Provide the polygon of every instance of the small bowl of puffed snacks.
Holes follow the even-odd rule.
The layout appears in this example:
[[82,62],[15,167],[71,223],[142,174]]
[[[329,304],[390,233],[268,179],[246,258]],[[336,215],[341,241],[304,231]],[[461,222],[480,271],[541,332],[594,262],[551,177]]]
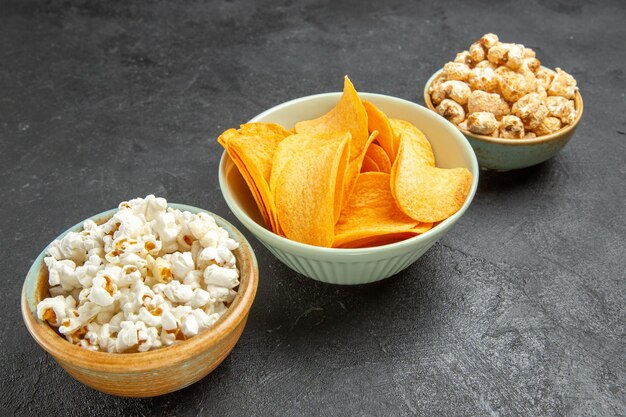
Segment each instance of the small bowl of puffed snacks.
[[574,78],[558,67],[555,71],[542,66],[534,51],[519,44],[500,42],[497,35],[488,33],[472,44],[468,50],[458,53],[453,61],[447,63],[427,81],[424,92],[424,99],[427,106],[455,125],[467,138],[475,151],[480,167],[487,170],[506,171],[536,165],[556,155],[565,145],[574,133],[583,113],[583,102]]
[[145,397],[160,395],[186,387],[204,377],[219,365],[231,351],[242,334],[257,289],[258,269],[255,256],[245,237],[230,224],[216,215],[191,206],[169,203],[164,199],[150,195],[120,203],[119,207],[94,216],[74,226],[58,237],[38,257],[27,274],[22,293],[22,313],[26,326],[37,343],[45,350],[75,379],[97,390],[118,396]]

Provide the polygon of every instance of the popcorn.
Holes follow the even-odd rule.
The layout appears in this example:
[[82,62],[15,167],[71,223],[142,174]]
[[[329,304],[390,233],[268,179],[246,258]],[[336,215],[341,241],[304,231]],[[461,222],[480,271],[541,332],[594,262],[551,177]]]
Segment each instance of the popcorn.
[[519,139],[523,138],[525,133],[524,128],[523,122],[517,116],[511,115],[507,115],[502,117],[501,123],[499,127],[499,137],[506,138]]
[[438,114],[444,117],[453,123],[457,124],[461,122],[465,119],[465,112],[462,106],[458,103],[452,100],[448,99],[444,99],[439,105],[436,109]]
[[544,118],[539,125],[534,128],[534,132],[538,135],[546,135],[555,132],[561,128],[561,120],[555,117],[549,117]]
[[482,112],[488,112],[493,114],[498,119],[505,115],[510,113],[509,105],[498,94],[485,92],[480,90],[474,90],[469,97],[467,105],[469,113]]
[[486,51],[482,45],[478,42],[474,42],[469,48],[469,52],[471,59],[473,63],[477,63],[482,61],[486,59],[487,55]]
[[534,76],[516,72],[506,67],[501,67],[496,70],[498,77],[498,83],[500,91],[504,99],[509,102],[515,102],[525,95],[532,92],[536,89],[536,80]]
[[40,320],[44,320],[54,326],[58,327],[67,317],[67,311],[66,300],[64,296],[60,295],[53,298],[48,298],[41,301],[37,306],[37,315]]
[[576,117],[576,112],[574,102],[573,100],[569,100],[563,97],[559,96],[549,96],[544,99],[544,103],[548,109],[550,116],[556,117],[560,119],[563,124],[569,124],[573,123]]
[[450,62],[445,64],[443,68],[443,73],[447,80],[467,81],[469,75],[470,69],[468,65],[460,63],[454,62]]
[[495,116],[489,112],[476,112],[469,115],[467,121],[468,130],[472,131],[471,132],[483,135],[488,135],[494,132],[498,127],[498,123]]
[[549,89],[556,74],[555,72],[549,69],[545,68],[539,68],[535,73],[537,79],[537,83],[541,85],[545,90]]
[[461,81],[451,80],[453,81],[446,81],[441,85],[446,98],[449,98],[462,105],[466,104],[471,91],[470,87],[465,83]]
[[497,35],[492,33],[488,33],[484,35],[483,35],[478,42],[486,49],[488,50],[494,46],[498,43],[499,43],[499,39]]
[[189,302],[192,298],[194,294],[193,290],[190,286],[180,283],[179,281],[173,280],[164,287],[163,293],[168,299],[174,302],[179,303],[185,303]]
[[458,52],[454,60],[454,62],[459,63],[461,63],[469,66],[472,62],[472,60],[469,51],[463,51],[459,53]]
[[84,222],[82,231],[69,233],[63,238],[50,244],[45,259],[51,296],[37,303],[37,317],[56,328],[69,341],[86,349],[113,353],[130,352],[143,352],[174,344],[193,336],[210,327],[224,314],[237,293],[234,289],[239,285],[239,274],[233,252],[239,244],[206,213],[195,214],[167,207],[167,200],[150,195],[143,199],[139,198],[120,203],[119,210],[101,226],[90,220]]
[[175,252],[170,259],[171,267],[172,272],[175,279],[182,281],[188,273],[195,269],[195,265],[191,252],[185,252],[183,253],[179,252]]
[[540,97],[537,93],[529,93],[518,100],[512,107],[512,113],[520,118],[524,124],[524,127],[531,130],[538,126],[549,113],[547,108]]
[[557,67],[556,69],[556,73],[550,86],[547,93],[551,96],[562,96],[568,99],[574,99],[575,94],[578,89],[576,85],[576,80],[569,74]]
[[[574,99],[578,89],[574,77],[559,68],[554,71],[541,67],[541,62],[536,56],[535,51],[520,44],[500,42],[498,35],[487,33],[471,45],[468,50],[458,53],[453,61],[445,64],[440,75],[433,80],[428,90],[432,103],[438,113],[457,125],[460,129],[487,132],[483,134],[510,139],[531,138],[553,132],[557,129],[576,121],[577,111]],[[490,113],[497,119],[495,129],[490,116],[483,114],[474,116],[470,122],[469,118],[476,113]],[[546,106],[551,108],[546,114]]]
[[204,274],[204,280],[205,284],[228,288],[233,288],[239,284],[238,277],[239,275],[236,269],[226,268],[216,265],[210,265],[205,269]]
[[[477,66],[470,71],[468,82],[471,90],[481,90],[487,92],[494,93],[499,91],[499,86],[498,77],[494,70],[490,67],[486,66],[481,67]],[[488,62],[487,60],[482,62]]]

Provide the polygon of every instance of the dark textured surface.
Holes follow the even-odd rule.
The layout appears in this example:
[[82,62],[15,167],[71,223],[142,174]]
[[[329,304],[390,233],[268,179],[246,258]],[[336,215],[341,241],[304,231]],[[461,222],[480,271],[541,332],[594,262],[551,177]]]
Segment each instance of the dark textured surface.
[[[0,356],[2,367],[0,415],[305,415],[626,415],[625,162],[625,6],[623,2],[565,1],[502,2],[495,8],[487,2],[440,1],[434,5],[393,2],[188,2],[181,6],[168,1],[16,1],[0,3],[0,166],[2,194],[0,266],[5,284]],[[341,89],[341,76],[348,72],[358,90],[388,94],[420,102],[423,85],[431,73],[487,30],[535,49],[546,67],[560,66],[577,77],[585,103],[585,116],[572,142],[553,160],[533,168],[502,174],[483,173],[474,203],[452,232],[405,272],[381,283],[349,289],[317,283],[289,271],[253,238],[261,270],[261,283],[248,325],[237,347],[218,369],[199,383],[174,394],[146,400],[114,398],[91,390],[74,381],[31,339],[21,321],[19,302],[22,280],[38,252],[65,228],[124,199],[151,193],[214,211],[240,226],[221,197],[216,176],[220,149],[214,139],[223,130],[243,122],[270,106],[299,96]]]

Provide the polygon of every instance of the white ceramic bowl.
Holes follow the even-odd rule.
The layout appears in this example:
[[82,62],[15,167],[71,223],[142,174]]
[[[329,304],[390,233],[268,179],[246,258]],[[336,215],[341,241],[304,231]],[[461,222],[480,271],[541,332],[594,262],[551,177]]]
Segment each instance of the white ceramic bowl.
[[[473,177],[468,198],[459,211],[426,233],[400,242],[371,248],[347,249],[324,248],[295,242],[275,234],[267,229],[245,182],[235,165],[226,152],[222,156],[219,169],[219,180],[222,193],[228,205],[234,214],[249,231],[280,260],[295,271],[319,281],[336,284],[352,285],[374,282],[391,276],[408,267],[427,251],[433,244],[447,233],[469,207],[477,188],[479,172],[476,156],[466,138],[450,123],[442,117],[419,105],[402,99],[378,94],[360,93],[360,97],[373,103],[390,117],[407,120],[421,129],[432,144],[437,166],[445,168],[464,167],[470,171]],[[296,99],[276,106],[254,117],[250,122],[274,122],[291,129],[298,121],[316,118],[330,110],[339,100],[341,93],[327,93]]]

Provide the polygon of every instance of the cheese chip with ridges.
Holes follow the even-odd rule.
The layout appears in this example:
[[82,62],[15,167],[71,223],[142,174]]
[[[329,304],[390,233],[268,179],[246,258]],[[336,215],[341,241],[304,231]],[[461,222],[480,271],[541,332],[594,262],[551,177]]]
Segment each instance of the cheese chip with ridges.
[[333,246],[337,247],[347,245],[351,242],[369,238],[380,237],[380,240],[385,240],[385,235],[396,235],[400,234],[413,236],[419,233],[414,229],[418,226],[418,222],[404,214],[397,206],[390,189],[390,174],[378,172],[366,172],[359,175],[352,193],[342,212],[339,220],[335,227],[335,238]]
[[338,193],[338,188],[342,188],[342,178],[339,172],[345,170],[348,163],[349,153],[349,140],[346,135],[342,141],[335,141],[322,146],[312,148],[301,148],[292,154],[288,162],[284,164],[275,182],[274,196],[278,221],[286,238],[302,243],[325,247],[330,247],[334,239],[335,211],[335,200]]
[[465,168],[444,169],[431,166],[430,161],[424,151],[423,144],[413,136],[402,134],[399,150],[391,172],[391,189],[399,208],[407,215],[413,219],[422,222],[430,223],[444,220],[458,211],[466,200],[472,179],[471,173]]

